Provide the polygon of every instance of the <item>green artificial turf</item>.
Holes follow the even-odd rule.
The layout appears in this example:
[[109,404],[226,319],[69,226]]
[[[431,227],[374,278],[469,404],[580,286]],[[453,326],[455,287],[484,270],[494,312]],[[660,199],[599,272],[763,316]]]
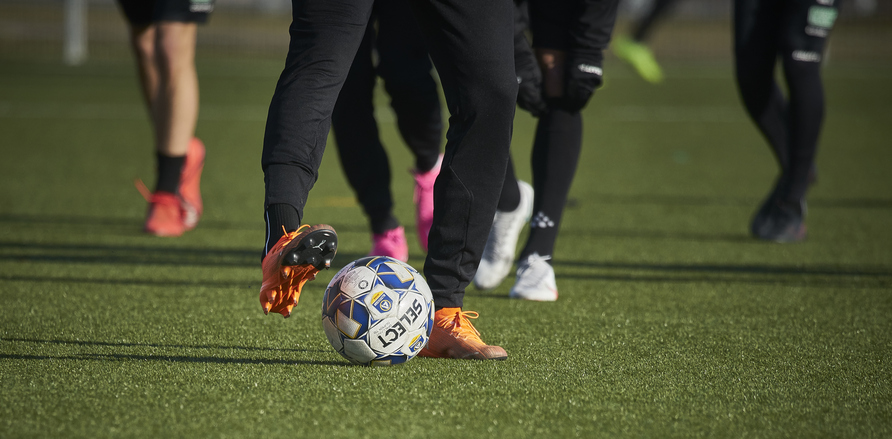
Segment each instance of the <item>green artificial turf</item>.
[[[292,319],[263,315],[258,302],[263,189],[259,160],[265,116],[282,60],[200,61],[202,103],[198,132],[209,148],[202,184],[206,211],[197,229],[173,240],[141,234],[145,203],[131,182],[136,178],[154,181],[151,135],[130,59],[96,61],[74,69],[46,62],[0,62],[0,437],[781,437],[892,437],[892,185],[888,176],[892,165],[892,64],[830,64],[825,71],[828,108],[818,163],[819,181],[810,194],[808,241],[784,246],[755,241],[746,234],[749,218],[771,186],[776,172],[770,151],[741,109],[728,63],[668,65],[666,83],[652,87],[614,61],[612,75],[585,112],[585,144],[554,258],[560,297],[554,304],[508,300],[512,277],[494,291],[467,290],[466,308],[481,312],[476,325],[486,341],[506,347],[510,358],[502,363],[418,358],[394,368],[352,367],[329,347],[320,324],[320,296],[336,269],[366,253],[371,243],[366,222],[344,179],[334,152],[329,150],[307,208],[306,222],[332,224],[339,232],[341,246],[333,268],[308,285]],[[391,153],[396,213],[409,229],[411,263],[421,269],[423,254],[415,241],[409,157],[386,107],[379,107],[382,136]],[[535,120],[518,112],[513,150],[520,178],[530,180],[529,153]]]

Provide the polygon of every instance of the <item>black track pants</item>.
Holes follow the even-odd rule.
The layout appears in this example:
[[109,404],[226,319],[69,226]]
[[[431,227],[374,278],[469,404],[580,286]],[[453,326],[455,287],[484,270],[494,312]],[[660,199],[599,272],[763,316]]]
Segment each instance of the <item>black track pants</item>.
[[[461,306],[465,289],[475,273],[493,218],[507,163],[517,89],[513,58],[513,5],[510,0],[412,0],[412,5],[443,86],[448,108],[451,114],[444,159],[435,188],[435,213],[424,271],[438,307]],[[261,162],[266,186],[265,206],[284,204],[294,206],[301,219],[309,192],[316,181],[336,100],[364,34],[371,14],[372,2],[368,0],[293,0],[293,22],[290,28],[291,38],[285,68],[279,79],[269,110]]]
[[[332,115],[332,127],[341,164],[348,181],[365,213],[369,217],[373,233],[382,233],[399,224],[392,216],[393,200],[390,188],[391,174],[387,153],[380,139],[373,98],[378,75],[382,78],[389,95],[400,133],[414,157],[415,168],[424,171],[431,170],[438,159],[443,128],[441,109],[437,86],[431,74],[432,66],[420,31],[407,0],[377,0],[374,7],[373,19],[367,30],[339,96]],[[373,61],[373,53],[376,49],[378,56],[377,66]]]

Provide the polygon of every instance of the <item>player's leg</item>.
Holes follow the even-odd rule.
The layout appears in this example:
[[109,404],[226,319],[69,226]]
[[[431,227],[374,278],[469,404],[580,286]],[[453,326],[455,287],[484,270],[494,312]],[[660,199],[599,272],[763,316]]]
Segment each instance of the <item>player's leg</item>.
[[512,4],[510,0],[495,0],[483,2],[462,0],[424,0],[411,2],[421,24],[432,58],[439,72],[451,117],[445,155],[435,189],[434,220],[430,235],[430,246],[424,269],[437,309],[435,327],[430,342],[420,355],[459,358],[503,359],[508,356],[501,347],[484,345],[462,309],[464,293],[476,270],[495,211],[507,163],[517,89],[513,60],[513,33]]
[[153,102],[158,90],[158,73],[155,60],[156,27],[152,22],[152,16],[154,8],[154,2],[150,1],[128,0],[116,0],[128,24],[131,48],[134,54],[143,97],[150,114],[152,113]]
[[129,28],[131,45],[137,66],[137,71],[143,97],[150,115],[152,113],[153,103],[154,99],[157,95],[159,76],[155,59],[156,26],[152,24],[131,24]]
[[612,48],[615,54],[621,59],[629,63],[639,74],[642,78],[652,83],[658,83],[662,81],[663,77],[662,69],[647,44],[648,39],[653,29],[654,25],[664,17],[676,0],[654,0],[650,7],[642,17],[635,23],[631,36],[620,36],[614,41]]
[[145,228],[147,232],[162,236],[176,236],[196,226],[202,211],[202,204],[199,187],[204,160],[204,147],[199,140],[193,138],[198,110],[198,84],[194,63],[196,24],[206,22],[213,6],[213,2],[205,2],[202,11],[191,10],[187,2],[162,0],[146,2],[119,0],[121,7],[130,24],[131,41],[136,57],[142,91],[151,115],[155,142],[157,179],[154,193],[145,194],[150,203]]
[[377,79],[372,57],[375,35],[373,19],[366,31],[335,105],[332,115],[332,128],[341,164],[347,179],[369,221],[372,235],[372,248],[369,255],[389,256],[404,261],[408,260],[408,249],[403,228],[393,214],[393,201],[391,191],[391,173],[387,154],[381,142],[376,119],[373,95]]
[[543,74],[543,92],[548,109],[539,119],[531,158],[535,195],[529,236],[520,254],[516,281],[510,292],[511,297],[538,300],[557,300],[557,289],[551,261],[562,215],[578,162],[582,138],[582,118],[578,109],[570,109],[563,104],[567,83],[567,49],[570,45],[567,31],[574,19],[571,11],[558,9],[544,1],[530,1],[531,27],[538,61]]
[[308,195],[317,178],[331,122],[331,115],[339,93],[361,42],[371,15],[372,0],[293,0],[289,49],[284,69],[278,81],[270,106],[265,132],[261,162],[265,183],[265,202],[266,240],[263,265],[264,280],[260,295],[261,304],[265,312],[274,311],[288,317],[299,296],[303,283],[314,277],[319,270],[328,266],[337,248],[337,236],[332,228],[322,225],[299,229]]
[[734,0],[734,41],[735,77],[742,101],[746,110],[772,148],[781,169],[786,168],[787,158],[787,102],[774,78],[777,57],[780,23],[780,9],[777,2],[760,0]]
[[156,59],[159,75],[158,89],[153,108],[159,174],[157,191],[174,189],[180,201],[184,231],[195,227],[202,213],[203,207],[199,186],[204,162],[205,150],[203,143],[194,136],[199,110],[199,87],[195,63],[195,52],[197,25],[196,21],[161,21],[157,25]]
[[838,5],[832,1],[802,0],[794,0],[786,11],[781,46],[781,57],[785,79],[789,92],[788,131],[789,135],[788,145],[789,163],[788,167],[789,181],[788,192],[782,194],[785,199],[792,201],[804,199],[808,188],[814,177],[814,162],[824,115],[824,95],[821,74],[821,68],[826,42],[838,13]]
[[803,240],[808,232],[805,224],[806,208],[806,193],[814,178],[814,161],[824,114],[824,93],[820,74],[825,42],[838,14],[837,7],[831,2],[812,0],[795,0],[787,3],[782,14],[780,52],[785,80],[789,91],[789,102],[787,114],[787,162],[777,186],[773,192],[772,201],[754,224],[753,231],[758,238],[780,242],[794,242]]
[[565,55],[563,51],[548,49],[537,49],[537,54],[543,70],[544,88],[548,110],[539,118],[531,158],[534,191],[535,195],[530,223],[530,233],[520,254],[516,281],[510,293],[511,297],[534,300],[557,300],[557,289],[551,260],[569,190],[575,174],[581,149],[582,135],[582,118],[580,112],[566,109],[559,102],[564,93],[564,83]]
[[548,112],[540,118],[534,139],[531,160],[535,198],[529,238],[520,256],[522,260],[535,253],[544,256],[554,255],[554,248],[563,212],[578,163],[582,144],[582,118],[579,111],[570,111],[558,105],[551,105]]
[[758,236],[773,203],[777,187],[783,176],[788,163],[787,142],[787,102],[774,78],[778,48],[780,16],[780,7],[774,2],[755,0],[735,0],[733,9],[735,78],[743,105],[749,115],[769,144],[779,166],[780,174],[772,190],[754,216],[751,225],[751,233]]
[[675,4],[677,0],[654,0],[650,8],[635,25],[632,34],[633,40],[637,42],[642,43],[648,40],[655,24],[663,18],[669,11],[671,6]]
[[379,57],[378,72],[391,99],[391,103],[400,133],[415,157],[415,169],[423,173],[431,169],[438,163],[441,147],[443,124],[437,84],[431,74],[432,66],[423,37],[407,0],[377,0],[376,5],[378,20],[377,48]]
[[[510,156],[495,216],[474,281],[475,286],[480,289],[494,289],[507,277],[513,266],[519,237],[524,225],[529,221],[532,212],[533,190],[528,183],[517,180],[514,170],[513,161]],[[529,15],[527,1],[515,2],[514,17],[514,44],[515,70],[519,83],[517,106],[527,111],[535,117],[539,117],[547,110],[542,91],[542,73],[535,55],[526,34],[529,28]]]
[[199,105],[199,89],[195,61],[195,49],[197,33],[197,26],[196,22],[162,21],[157,24],[156,63],[159,76],[158,89],[153,108],[156,134],[156,151],[169,157],[185,157],[196,128]]
[[440,155],[443,128],[441,109],[437,85],[431,74],[432,66],[418,25],[407,0],[378,0],[375,6],[378,18],[377,48],[379,57],[378,72],[390,97],[400,133],[415,158],[415,167],[411,170],[415,183],[413,200],[416,208],[416,229],[420,245],[426,252],[428,245],[428,237],[433,218],[433,187],[440,168]]
[[[792,137],[790,121],[791,117],[789,105],[774,77],[777,57],[784,51],[782,41],[788,32],[785,22],[785,6],[776,2],[757,0],[736,0],[734,6],[734,50],[736,69],[736,79],[742,100],[748,113],[770,145],[779,164],[780,172],[774,186],[752,219],[750,229],[752,234],[761,239],[785,242],[802,240],[805,236],[804,211],[801,204],[778,200],[789,197],[783,194],[789,192],[791,171],[790,144]],[[806,27],[803,19],[801,31]]]

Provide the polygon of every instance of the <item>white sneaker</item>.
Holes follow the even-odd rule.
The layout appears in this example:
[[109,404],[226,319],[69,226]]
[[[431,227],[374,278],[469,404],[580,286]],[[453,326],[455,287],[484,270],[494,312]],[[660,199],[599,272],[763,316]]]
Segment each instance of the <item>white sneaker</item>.
[[496,212],[491,230],[487,240],[479,266],[474,278],[474,285],[480,289],[492,289],[498,286],[508,274],[513,265],[518,238],[523,227],[531,218],[534,198],[534,190],[528,183],[518,180],[517,183],[520,190],[520,203],[514,211],[508,212]]
[[511,298],[538,301],[557,301],[558,295],[554,271],[552,266],[547,261],[552,258],[549,256],[541,256],[536,253],[534,253],[518,263],[517,279],[509,294]]

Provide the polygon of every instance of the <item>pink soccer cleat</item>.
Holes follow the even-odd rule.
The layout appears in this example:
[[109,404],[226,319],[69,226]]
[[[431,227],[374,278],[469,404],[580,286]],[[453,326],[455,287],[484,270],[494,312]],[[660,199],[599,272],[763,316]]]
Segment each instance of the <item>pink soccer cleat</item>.
[[404,228],[401,226],[379,234],[373,234],[373,247],[368,256],[387,256],[404,262],[408,262],[408,248],[405,236]]
[[434,184],[439,173],[442,163],[443,155],[441,154],[435,166],[429,171],[422,173],[413,170],[412,172],[415,182],[414,195],[413,200],[416,206],[416,225],[419,242],[425,253],[428,249],[428,236],[432,225],[434,208],[433,198]]

